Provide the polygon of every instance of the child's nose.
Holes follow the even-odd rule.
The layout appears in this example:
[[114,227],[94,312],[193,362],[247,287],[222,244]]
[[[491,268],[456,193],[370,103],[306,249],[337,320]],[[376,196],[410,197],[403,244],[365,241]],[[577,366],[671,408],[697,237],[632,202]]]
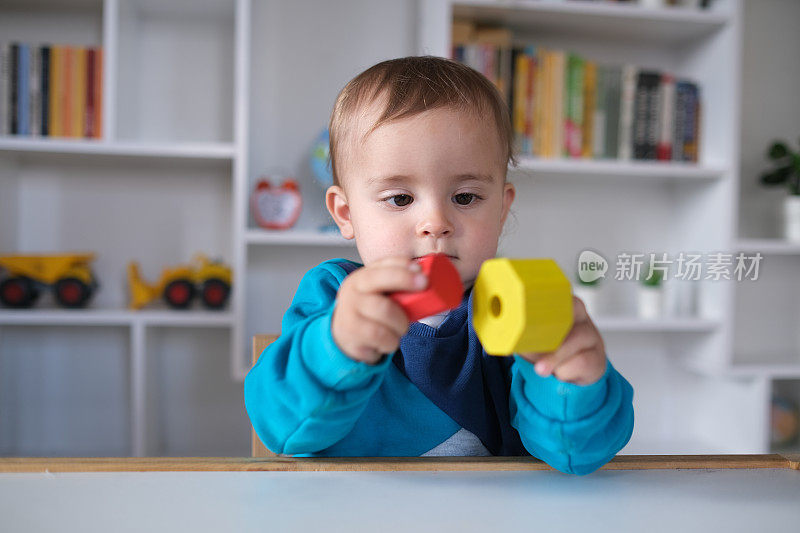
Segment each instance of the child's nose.
[[426,216],[422,219],[418,225],[418,235],[425,237],[441,237],[450,235],[453,231],[453,227],[450,221],[444,212],[445,211],[439,207],[429,209],[426,213]]

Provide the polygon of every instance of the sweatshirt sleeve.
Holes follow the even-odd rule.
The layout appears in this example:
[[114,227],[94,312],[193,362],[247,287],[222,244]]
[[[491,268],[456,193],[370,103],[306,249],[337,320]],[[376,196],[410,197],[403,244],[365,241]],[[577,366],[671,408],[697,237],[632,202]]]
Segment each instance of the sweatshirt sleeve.
[[632,401],[633,389],[626,379],[607,361],[606,372],[598,382],[584,386],[563,382],[551,375],[544,378],[535,373],[534,365],[516,355],[511,369],[512,379],[510,398],[510,411],[512,424],[518,431],[525,448],[534,456],[565,473],[587,474],[601,467],[626,445],[633,431],[634,417]]
[[347,273],[335,263],[327,262],[308,272],[301,282],[293,301],[283,318],[281,335],[264,352],[246,377],[244,385],[245,406],[257,434],[265,445],[274,453],[294,455],[318,452],[338,442],[350,432],[373,394],[380,386],[392,357],[386,356],[378,364],[372,365],[351,359],[338,348],[331,335],[331,322],[337,289]]

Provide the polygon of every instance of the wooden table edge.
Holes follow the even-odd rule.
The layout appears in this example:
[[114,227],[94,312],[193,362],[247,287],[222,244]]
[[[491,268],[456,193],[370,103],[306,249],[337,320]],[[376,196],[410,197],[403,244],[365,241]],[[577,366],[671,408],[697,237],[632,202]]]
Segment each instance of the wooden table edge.
[[[531,458],[509,457],[491,457],[389,458],[385,457],[369,458],[297,458],[287,457],[253,458],[200,457],[182,458],[159,457],[155,458],[122,458],[114,457],[92,458],[67,458],[22,457],[18,458],[0,458],[0,473],[126,472],[237,471],[483,471],[545,471],[553,469],[541,461]],[[617,456],[604,466],[601,470],[682,469],[746,469],[763,468],[800,470],[800,454],[783,455],[775,454],[758,455],[625,455]]]

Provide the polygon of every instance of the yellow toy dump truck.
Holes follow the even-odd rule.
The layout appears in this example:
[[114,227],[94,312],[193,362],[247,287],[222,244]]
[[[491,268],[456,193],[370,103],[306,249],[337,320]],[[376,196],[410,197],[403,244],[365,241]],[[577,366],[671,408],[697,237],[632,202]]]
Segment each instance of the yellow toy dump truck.
[[197,254],[191,265],[182,265],[164,269],[158,282],[152,285],[148,283],[141,277],[138,263],[133,261],[128,264],[128,275],[130,300],[129,307],[133,309],[139,309],[161,296],[169,307],[176,309],[187,309],[199,291],[202,303],[209,309],[222,309],[226,304],[230,294],[232,279],[232,269],[220,261],[210,261],[204,254]]
[[12,308],[27,308],[32,306],[38,298],[42,290],[53,290],[55,299],[61,306],[69,308],[84,308],[99,285],[89,266],[95,255],[90,253],[54,255],[46,254],[24,255],[0,255],[0,301],[4,306]]

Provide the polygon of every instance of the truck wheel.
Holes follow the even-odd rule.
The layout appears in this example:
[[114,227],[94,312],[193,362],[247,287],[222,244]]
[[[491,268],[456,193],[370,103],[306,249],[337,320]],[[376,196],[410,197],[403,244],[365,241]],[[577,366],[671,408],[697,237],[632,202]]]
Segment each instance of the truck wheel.
[[164,290],[163,296],[167,304],[174,309],[187,309],[195,295],[195,287],[189,280],[183,279],[178,279],[169,283]]
[[92,287],[88,285],[79,279],[70,277],[63,278],[57,281],[54,287],[56,301],[63,307],[68,308],[80,308],[85,307],[92,294]]
[[224,307],[229,297],[231,288],[229,284],[222,280],[217,278],[210,278],[205,281],[202,286],[202,300],[205,306],[210,309],[220,309]]
[[11,277],[0,282],[0,301],[5,306],[11,308],[27,308],[31,307],[38,297],[39,293],[34,284],[30,279],[23,277]]

